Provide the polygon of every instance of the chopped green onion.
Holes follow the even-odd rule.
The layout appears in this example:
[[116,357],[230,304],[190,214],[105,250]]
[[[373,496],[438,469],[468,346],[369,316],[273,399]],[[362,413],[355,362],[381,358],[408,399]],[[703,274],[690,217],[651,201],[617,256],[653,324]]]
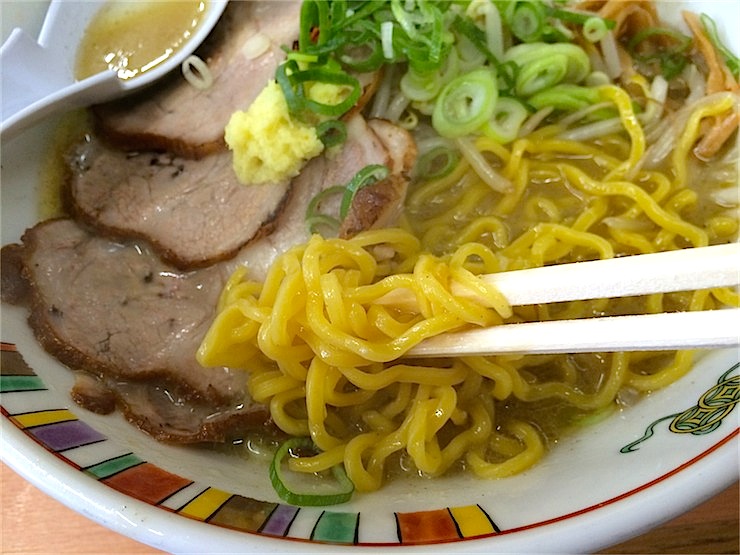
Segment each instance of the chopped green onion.
[[402,77],[400,81],[399,86],[404,95],[413,102],[426,102],[435,98],[439,93],[442,87],[441,76],[436,72],[428,72],[423,74],[415,71],[410,68]]
[[[301,5],[299,39],[300,50],[304,51],[314,43],[320,45],[326,43],[329,39],[330,27],[328,3],[320,0],[304,0]],[[318,35],[317,40],[314,40],[314,31],[318,29]]]
[[530,96],[536,93],[554,86],[563,81],[567,73],[568,62],[568,58],[561,54],[554,54],[535,60],[531,61],[524,65],[517,76],[516,85],[517,94],[524,97]]
[[[422,47],[417,54],[411,49],[406,49],[406,54],[409,58],[409,63],[414,67],[438,67],[443,61],[444,53],[450,39],[445,36],[443,15],[437,4],[421,0],[417,2],[410,2],[399,0],[391,0],[390,6],[392,12],[400,26],[406,34],[410,42]],[[406,6],[412,9],[415,7],[419,9],[413,11],[407,10]]]
[[[692,42],[691,38],[677,31],[660,27],[651,27],[640,31],[633,36],[626,47],[634,59],[646,63],[657,63],[660,67],[660,71],[668,81],[680,74],[689,61],[689,52]],[[674,42],[673,48],[664,45],[639,51],[641,45],[656,37],[668,39]]]
[[533,95],[527,101],[531,106],[538,110],[551,105],[555,110],[572,111],[579,110],[599,102],[600,96],[597,89],[562,83]]
[[319,225],[329,228],[330,231],[335,232],[339,227],[340,223],[338,219],[328,215],[320,213],[319,209],[321,203],[329,197],[341,194],[345,191],[343,186],[332,186],[318,193],[312,198],[307,207],[305,217],[306,223],[308,227],[309,233],[316,233]]
[[310,217],[306,218],[306,224],[310,234],[319,233],[319,228],[323,227],[327,229],[329,234],[336,234],[340,226],[339,220],[328,215],[322,214],[317,214]]
[[333,117],[339,117],[351,109],[358,101],[362,93],[362,89],[358,80],[347,73],[316,68],[302,71],[296,73],[291,76],[295,83],[300,83],[317,82],[347,86],[351,88],[350,92],[345,99],[335,104],[328,104],[322,103],[306,98],[305,103],[306,107],[317,114]]
[[279,497],[291,505],[304,506],[326,506],[344,503],[350,500],[354,491],[354,485],[348,477],[342,464],[332,467],[332,472],[336,486],[331,493],[322,493],[308,492],[302,493],[294,491],[287,485],[282,467],[284,458],[292,456],[294,451],[303,450],[316,450],[313,442],[308,438],[291,438],[283,443],[277,450],[270,466],[270,480]]
[[[330,231],[335,232],[346,217],[357,192],[364,187],[371,185],[388,177],[390,171],[386,166],[378,164],[372,164],[366,166],[356,173],[346,186],[332,186],[320,192],[311,199],[307,208],[305,217],[310,233],[316,233],[319,226],[327,227]],[[325,199],[336,195],[341,195],[339,214],[339,219],[319,211],[320,205]]]
[[416,15],[406,10],[404,5],[402,6],[401,0],[391,0],[390,5],[391,10],[396,20],[402,28],[412,40],[427,40],[422,35],[420,31],[417,27],[417,22],[422,23]]
[[416,164],[415,170],[415,174],[429,180],[440,178],[450,174],[460,161],[460,153],[449,146],[440,145],[431,149],[420,156]]
[[525,43],[539,41],[541,38],[545,28],[545,9],[543,3],[537,0],[508,1],[504,16],[513,35]]
[[483,54],[488,62],[496,69],[498,77],[503,81],[502,92],[507,92],[514,87],[514,71],[517,66],[498,59],[487,46],[487,39],[484,31],[479,28],[469,19],[456,15],[452,23],[452,29],[467,39],[477,50]]
[[302,88],[298,89],[294,87],[288,72],[289,68],[297,67],[297,63],[293,60],[288,60],[277,67],[275,76],[277,82],[280,86],[286,101],[290,113],[295,115],[302,114],[305,109],[305,99]]
[[506,144],[512,141],[516,138],[523,123],[529,115],[527,108],[520,102],[513,98],[507,97],[499,97],[495,105],[493,113],[489,121],[483,126],[482,130],[485,135],[499,143]]
[[357,44],[349,42],[340,45],[337,49],[337,54],[339,61],[350,69],[360,73],[375,71],[385,62],[384,53],[380,43],[373,40],[368,40]]
[[[306,112],[312,112],[319,115],[337,118],[344,114],[355,105],[361,94],[362,90],[358,80],[345,72],[328,69],[329,66],[300,70],[296,60],[289,60],[278,66],[276,73],[276,79],[281,88],[284,95],[290,112],[298,118],[306,118]],[[336,104],[326,104],[309,99],[305,93],[305,85],[313,82],[318,82],[350,87],[350,91],[346,98]]]
[[603,18],[595,17],[591,17],[584,22],[582,30],[584,38],[590,42],[595,43],[603,39],[605,35],[609,32],[606,22]]
[[[589,20],[597,17],[590,13],[584,13],[558,8],[549,9],[549,15],[555,18],[568,23],[573,23],[579,25],[584,25]],[[608,30],[613,30],[616,26],[616,21],[603,18],[598,18],[601,19]]]
[[445,86],[437,99],[432,116],[432,125],[440,135],[450,138],[455,138],[470,134],[477,130],[491,117],[498,94],[495,71],[488,68],[482,68],[457,77]]
[[328,120],[323,122],[322,122],[316,126],[316,131],[319,138],[326,148],[330,148],[344,143],[347,136],[346,125],[341,120]]
[[720,39],[716,25],[713,19],[707,15],[702,13],[700,19],[704,27],[706,33],[710,41],[719,54],[722,56],[728,68],[736,79],[740,79],[740,59],[729,50]]
[[514,46],[507,50],[504,57],[505,62],[515,64],[519,69],[516,75],[516,90],[517,96],[528,96],[562,82],[577,84],[583,81],[590,72],[591,68],[589,57],[582,48],[574,44],[566,43],[552,44],[540,42],[536,43],[525,43]]
[[358,191],[362,188],[373,184],[384,179],[389,175],[389,171],[386,166],[378,164],[372,164],[365,167],[356,173],[344,189],[340,207],[340,219],[343,220],[347,216],[353,200]]
[[459,74],[461,65],[457,51],[453,49],[449,54],[443,66],[437,70],[420,72],[410,67],[400,80],[399,86],[404,95],[413,102],[427,102],[432,100],[437,97],[443,86]]
[[319,63],[319,56],[315,54],[308,54],[300,52],[295,51],[291,51],[286,53],[286,59],[295,61],[300,64]]

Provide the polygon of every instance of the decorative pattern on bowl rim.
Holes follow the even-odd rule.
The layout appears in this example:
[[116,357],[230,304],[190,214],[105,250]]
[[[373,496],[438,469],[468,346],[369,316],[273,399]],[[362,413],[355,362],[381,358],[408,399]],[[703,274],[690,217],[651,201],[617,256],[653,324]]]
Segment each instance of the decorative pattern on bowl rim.
[[[363,522],[361,513],[296,507],[280,503],[262,501],[231,493],[162,469],[129,451],[82,421],[69,408],[35,407],[29,411],[10,413],[0,402],[0,413],[27,436],[66,464],[118,492],[158,508],[187,518],[238,531],[285,539],[344,545],[408,545],[435,544],[483,538],[533,529],[581,515],[629,497],[684,470],[737,437],[740,430],[736,426],[730,433],[684,464],[644,484],[605,501],[555,518],[502,530],[491,517],[489,510],[479,504],[394,514],[396,542],[361,542],[360,526],[373,526],[372,522]],[[683,430],[670,429],[676,433],[690,431],[696,435],[713,431],[740,401],[740,376],[734,375],[740,367],[738,363],[722,374],[716,387],[706,392],[696,406],[653,422],[643,438],[622,449],[623,453],[632,452],[636,445],[649,437],[659,422],[698,409],[699,421],[710,419],[712,426],[695,425]],[[45,391],[45,383],[26,363],[12,343],[1,343],[0,391],[3,395]],[[307,535],[296,530],[311,530]],[[301,519],[302,526],[294,526]]]

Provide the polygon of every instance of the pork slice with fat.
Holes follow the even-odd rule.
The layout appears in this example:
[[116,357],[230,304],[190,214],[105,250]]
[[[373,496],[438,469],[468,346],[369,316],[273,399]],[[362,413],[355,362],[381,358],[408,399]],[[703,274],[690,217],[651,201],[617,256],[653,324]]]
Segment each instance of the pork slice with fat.
[[[23,237],[23,274],[31,289],[29,323],[42,346],[68,367],[97,376],[100,381],[100,392],[112,391],[129,419],[158,439],[181,442],[222,441],[248,429],[263,426],[268,419],[266,408],[251,401],[246,388],[247,374],[243,370],[201,367],[195,359],[196,352],[214,316],[217,298],[229,270],[218,265],[185,274],[163,263],[142,243],[118,244],[91,234],[68,218],[44,222],[26,231]],[[96,389],[78,384],[76,398],[95,411]]]
[[241,247],[256,237],[269,232],[287,196],[290,183],[287,179],[280,183],[247,186],[240,184],[233,170],[231,153],[227,151],[210,155],[197,160],[180,158],[167,153],[146,152],[128,153],[105,146],[102,142],[94,139],[81,144],[73,157],[67,190],[70,211],[78,218],[103,233],[113,237],[146,239],[163,259],[179,268],[188,269],[205,266],[234,256]]
[[269,80],[273,78],[278,65],[286,55],[281,46],[290,46],[298,38],[300,2],[291,0],[251,0],[231,2],[211,35],[196,53],[206,62],[213,81],[209,88],[201,90],[189,84],[179,72],[175,72],[165,81],[143,91],[139,94],[99,106],[94,109],[101,132],[119,147],[130,149],[166,150],[187,157],[199,157],[225,148],[223,131],[232,113],[249,106]]
[[387,178],[359,189],[353,199],[346,217],[342,221],[338,233],[340,237],[349,238],[366,229],[389,227],[395,225],[402,214],[409,182],[409,175],[416,161],[417,149],[413,138],[408,131],[385,120],[374,119],[369,121],[368,126],[374,132],[390,154],[389,167],[390,172]]
[[[312,199],[320,192],[334,186],[347,184],[357,172],[369,165],[380,164],[389,166],[392,170],[396,167],[385,144],[361,115],[354,115],[346,122],[347,138],[339,151],[320,156],[311,160],[293,181],[289,201],[277,219],[274,232],[247,245],[239,254],[235,260],[248,266],[250,279],[263,280],[269,267],[277,256],[291,248],[308,240],[310,235],[306,222],[306,210]],[[322,208],[324,212],[337,215],[339,210],[339,198],[328,200]]]

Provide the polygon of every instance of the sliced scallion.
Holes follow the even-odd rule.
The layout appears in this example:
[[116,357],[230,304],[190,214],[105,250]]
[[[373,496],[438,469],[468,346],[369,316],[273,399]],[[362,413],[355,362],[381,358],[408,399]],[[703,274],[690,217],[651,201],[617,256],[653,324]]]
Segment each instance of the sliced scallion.
[[597,89],[568,84],[563,83],[542,91],[528,98],[527,102],[533,107],[538,110],[548,106],[552,106],[555,110],[570,111],[575,111],[597,103],[601,100]]
[[335,104],[329,104],[318,102],[309,98],[305,98],[305,106],[315,113],[322,115],[333,117],[340,117],[352,108],[358,101],[362,93],[362,89],[358,80],[347,73],[324,69],[325,68],[311,68],[313,69],[304,70],[291,75],[291,81],[295,84],[303,84],[311,82],[317,82],[350,87],[350,91],[344,99]]
[[519,96],[528,97],[536,93],[554,86],[562,81],[567,74],[568,61],[567,57],[561,54],[553,54],[529,62],[521,68],[516,81],[516,91]]
[[[583,25],[590,19],[596,17],[592,13],[584,12],[580,12],[559,8],[553,8],[549,10],[549,15],[564,22],[577,24],[578,25]],[[613,30],[616,26],[616,21],[609,19],[601,18],[608,30]]]
[[[692,43],[691,38],[677,31],[661,27],[650,27],[637,32],[631,39],[627,46],[630,53],[636,60],[646,63],[657,63],[663,76],[668,80],[680,75],[689,60],[689,51]],[[660,39],[659,44],[651,45],[650,41],[656,38]],[[673,44],[665,44],[666,40]]]
[[320,206],[323,201],[330,197],[342,194],[344,190],[344,186],[332,186],[316,194],[309,203],[306,210],[305,218],[309,233],[314,233],[318,232],[318,227],[321,226],[328,228],[330,232],[335,232],[339,227],[340,223],[338,219],[326,214],[320,213]]
[[730,51],[720,39],[716,24],[712,18],[705,14],[700,14],[700,20],[703,25],[708,38],[716,50],[723,58],[728,68],[736,79],[740,79],[740,59]]
[[353,200],[358,191],[362,188],[373,184],[384,179],[388,176],[389,171],[386,166],[378,164],[371,164],[359,170],[346,186],[344,190],[341,202],[339,216],[342,221],[347,216]]
[[457,77],[445,86],[436,101],[432,115],[432,125],[439,134],[445,137],[454,138],[470,134],[477,130],[491,117],[498,94],[495,72],[490,68],[482,68]]
[[484,134],[499,143],[506,144],[512,141],[517,137],[522,125],[529,115],[529,112],[523,104],[514,98],[506,97],[499,97],[496,102],[492,116],[482,129]]
[[544,4],[538,0],[522,0],[518,1],[510,1],[507,5],[505,12],[505,18],[509,25],[512,34],[523,42],[534,42],[540,40],[544,32],[546,15]]
[[516,66],[511,64],[507,64],[505,60],[499,60],[487,46],[487,38],[484,31],[476,26],[470,19],[457,15],[452,22],[452,29],[459,34],[463,36],[479,51],[484,55],[486,59],[496,70],[499,78],[503,83],[502,88],[502,92],[507,92],[514,87],[514,70]]
[[446,145],[440,145],[432,148],[420,156],[416,164],[415,171],[416,175],[425,179],[429,180],[441,178],[451,173],[459,162],[461,157],[458,151]]
[[585,21],[582,28],[584,38],[590,42],[595,43],[601,40],[609,31],[609,29],[606,24],[606,20],[598,17],[592,17]]
[[289,456],[294,456],[295,452],[303,450],[316,450],[310,438],[291,438],[283,443],[276,452],[270,466],[270,480],[279,497],[291,505],[302,506],[326,506],[344,503],[350,500],[354,491],[354,485],[348,477],[342,464],[332,467],[334,483],[330,493],[319,493],[315,491],[296,492],[287,484],[286,475],[283,470],[283,460]]
[[316,125],[316,131],[319,137],[319,138],[326,148],[330,148],[344,143],[347,136],[346,126],[344,122],[340,120],[328,120]]

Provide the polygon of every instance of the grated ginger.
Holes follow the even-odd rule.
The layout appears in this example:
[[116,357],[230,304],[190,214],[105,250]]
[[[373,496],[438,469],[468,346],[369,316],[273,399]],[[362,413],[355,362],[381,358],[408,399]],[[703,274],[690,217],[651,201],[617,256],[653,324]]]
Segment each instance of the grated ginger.
[[287,104],[279,85],[271,80],[247,110],[233,113],[225,129],[225,140],[233,154],[233,167],[240,182],[246,184],[262,184],[279,182],[296,176],[308,160],[320,154],[324,147],[317,134],[314,126],[293,120],[290,116]]

